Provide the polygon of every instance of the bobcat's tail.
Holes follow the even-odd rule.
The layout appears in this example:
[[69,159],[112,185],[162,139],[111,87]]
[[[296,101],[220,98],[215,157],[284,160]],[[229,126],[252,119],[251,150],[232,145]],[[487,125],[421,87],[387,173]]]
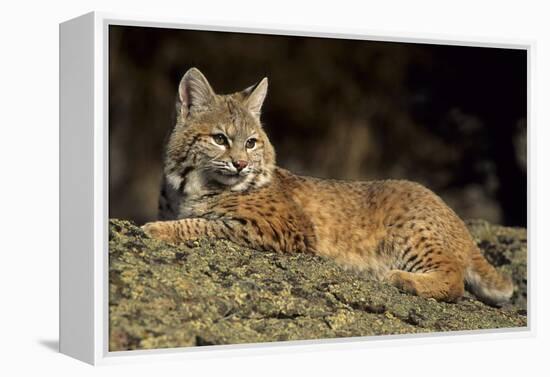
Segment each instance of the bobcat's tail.
[[510,278],[503,275],[494,268],[484,257],[476,245],[472,252],[470,264],[467,268],[465,278],[468,289],[481,300],[489,305],[500,306],[510,299],[514,290],[514,285]]

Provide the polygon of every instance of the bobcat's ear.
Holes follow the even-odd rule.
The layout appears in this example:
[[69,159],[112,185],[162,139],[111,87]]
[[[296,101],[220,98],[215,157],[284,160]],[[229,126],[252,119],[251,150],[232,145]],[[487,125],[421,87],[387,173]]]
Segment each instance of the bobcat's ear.
[[258,83],[248,88],[243,91],[244,98],[244,103],[251,113],[255,116],[259,118],[261,113],[261,108],[265,99],[267,93],[268,85],[268,80],[266,76]]
[[181,79],[178,90],[178,96],[176,106],[179,114],[186,117],[190,111],[199,111],[208,105],[214,99],[215,95],[213,90],[204,75],[196,68],[190,68]]

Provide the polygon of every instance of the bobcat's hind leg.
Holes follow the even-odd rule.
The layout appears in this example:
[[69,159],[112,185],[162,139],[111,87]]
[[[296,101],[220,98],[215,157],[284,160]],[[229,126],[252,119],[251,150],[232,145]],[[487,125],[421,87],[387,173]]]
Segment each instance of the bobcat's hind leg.
[[406,292],[427,298],[433,298],[440,301],[455,302],[463,295],[464,289],[463,272],[453,268],[445,270],[436,270],[428,272],[410,272],[399,270],[391,270],[387,276],[387,280],[393,285]]

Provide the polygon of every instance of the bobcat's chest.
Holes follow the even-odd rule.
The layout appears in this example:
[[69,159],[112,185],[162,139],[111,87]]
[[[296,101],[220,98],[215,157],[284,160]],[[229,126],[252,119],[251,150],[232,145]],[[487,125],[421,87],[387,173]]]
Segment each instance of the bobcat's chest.
[[178,214],[178,218],[199,218],[204,216],[204,214],[208,212],[208,206],[204,203],[202,203],[184,199],[180,203]]
[[199,218],[204,216],[208,212],[212,206],[212,200],[208,198],[212,193],[208,187],[202,174],[194,170],[187,174],[179,189],[179,194],[177,198],[177,218]]

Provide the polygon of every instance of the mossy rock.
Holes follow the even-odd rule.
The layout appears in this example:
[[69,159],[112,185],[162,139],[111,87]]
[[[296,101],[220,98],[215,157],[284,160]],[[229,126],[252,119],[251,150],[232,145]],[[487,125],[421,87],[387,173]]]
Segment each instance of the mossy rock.
[[509,305],[500,309],[487,306],[468,295],[457,304],[443,303],[406,294],[387,284],[373,281],[355,272],[344,269],[329,259],[309,254],[280,254],[244,248],[223,240],[201,240],[179,245],[172,245],[149,238],[139,228],[127,221],[112,219],[110,223],[109,262],[109,291],[110,351],[312,339],[437,332],[445,331],[521,327],[527,326],[526,307],[526,230],[494,226],[482,221],[473,221],[468,224],[476,240],[490,260],[506,273],[512,273],[518,289]]

